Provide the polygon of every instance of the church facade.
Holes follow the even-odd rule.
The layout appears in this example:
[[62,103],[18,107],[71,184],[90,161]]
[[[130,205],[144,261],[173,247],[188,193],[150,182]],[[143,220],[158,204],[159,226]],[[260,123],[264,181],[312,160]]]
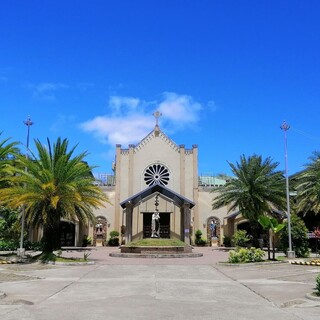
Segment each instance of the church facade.
[[129,145],[127,149],[117,144],[113,170],[115,175],[99,175],[97,182],[109,198],[111,205],[106,203],[106,207],[94,211],[97,221],[96,225],[82,226],[75,225],[74,245],[80,245],[82,237],[89,236],[93,241],[93,245],[103,245],[108,238],[111,230],[119,231],[122,244],[137,239],[148,238],[152,236],[152,216],[155,211],[159,212],[160,220],[159,238],[177,238],[190,244],[194,243],[195,231],[201,230],[203,238],[207,240],[208,244],[219,245],[223,244],[225,236],[230,237],[236,229],[239,218],[237,212],[228,214],[227,207],[212,211],[211,205],[216,192],[211,192],[214,187],[219,193],[219,187],[225,183],[225,179],[209,176],[199,176],[198,169],[198,145],[192,145],[190,149],[183,145],[178,145],[165,134],[156,122],[154,129],[136,145]]

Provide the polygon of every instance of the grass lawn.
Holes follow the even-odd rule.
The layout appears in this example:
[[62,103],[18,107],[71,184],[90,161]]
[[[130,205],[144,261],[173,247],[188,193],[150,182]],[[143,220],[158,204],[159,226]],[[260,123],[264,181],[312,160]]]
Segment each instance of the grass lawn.
[[126,247],[145,246],[153,246],[157,247],[166,246],[184,247],[188,245],[187,244],[177,239],[162,239],[155,238],[151,239],[142,239],[134,241],[131,242],[124,246],[126,246]]
[[53,253],[47,254],[43,253],[39,255],[32,258],[33,261],[39,261],[44,263],[49,261],[60,262],[88,262],[87,255],[85,260],[85,258],[69,258],[58,256]]

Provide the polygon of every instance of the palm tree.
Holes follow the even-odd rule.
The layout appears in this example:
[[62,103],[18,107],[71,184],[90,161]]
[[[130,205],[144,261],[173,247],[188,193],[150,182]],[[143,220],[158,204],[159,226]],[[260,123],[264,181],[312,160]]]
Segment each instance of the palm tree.
[[72,156],[76,147],[68,151],[68,140],[58,138],[56,142],[52,145],[48,139],[48,147],[42,145],[39,140],[35,140],[35,144],[38,152],[38,159],[32,152],[31,157],[18,156],[18,161],[25,170],[16,169],[17,174],[9,178],[12,184],[10,187],[0,190],[0,201],[14,208],[18,208],[22,206],[25,208],[26,220],[31,226],[36,227],[43,226],[43,231],[44,253],[50,253],[55,249],[60,248],[59,237],[59,224],[61,218],[73,221],[77,220],[84,223],[88,221],[94,222],[95,218],[92,209],[98,207],[103,206],[108,199],[99,187],[93,184],[94,179],[91,173],[92,167],[88,166],[83,160],[88,153],[84,152],[76,156]]
[[[9,167],[10,163],[12,165],[13,158],[17,155],[19,151],[17,147],[18,143],[19,142],[11,142],[9,143],[10,138],[7,138],[1,141],[0,142],[0,187],[4,187],[5,185],[5,179],[10,172]],[[0,135],[2,134],[1,132]]]
[[261,156],[253,155],[247,158],[243,154],[236,164],[229,163],[235,178],[230,180],[223,186],[219,189],[219,193],[213,202],[212,208],[217,209],[228,205],[228,211],[239,210],[243,217],[256,224],[258,220],[259,216],[270,213],[275,209],[284,210],[286,205],[285,182],[282,172],[276,170],[278,163],[273,162],[270,156],[263,160]]
[[297,191],[297,202],[296,206],[298,212],[302,212],[305,216],[309,212],[313,212],[317,215],[320,211],[320,152],[316,151],[309,158],[310,162],[305,165],[305,170],[297,174],[294,181]]

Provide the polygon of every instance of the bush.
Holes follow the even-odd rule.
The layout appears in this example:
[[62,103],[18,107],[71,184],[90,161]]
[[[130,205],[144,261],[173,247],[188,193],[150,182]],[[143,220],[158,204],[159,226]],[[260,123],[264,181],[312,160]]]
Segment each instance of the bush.
[[19,246],[17,241],[9,240],[0,240],[0,251],[12,251],[16,250]]
[[119,235],[120,235],[118,231],[111,231],[109,235],[110,235],[111,238],[119,237]]
[[195,233],[195,244],[198,246],[204,246],[206,245],[206,241],[203,239],[202,238],[202,232],[201,230],[197,230]]
[[119,235],[120,235],[118,231],[111,231],[110,234],[110,239],[108,241],[108,245],[111,246],[119,246]]
[[83,239],[82,245],[83,247],[87,247],[87,246],[92,244],[92,239],[86,235],[85,235]]
[[319,273],[316,279],[316,284],[317,294],[320,295],[320,275]]
[[196,238],[195,240],[195,244],[198,246],[205,246],[206,245],[206,241],[204,239],[200,238],[201,239]]
[[257,262],[262,262],[265,255],[265,253],[263,250],[252,247],[253,248],[246,249],[248,248],[238,248],[235,250],[231,250],[229,253],[228,263],[242,263]]
[[[308,231],[303,220],[295,214],[291,214],[291,231],[292,245],[294,252],[295,250],[296,257],[308,257],[310,253],[309,244],[307,233]],[[280,235],[280,242],[279,249],[283,250],[283,252],[287,252],[289,246],[288,235],[288,224],[286,220],[285,227],[281,230]]]
[[232,240],[232,242],[234,246],[239,247],[247,247],[249,242],[251,241],[251,237],[248,235],[246,230],[239,230],[233,235]]

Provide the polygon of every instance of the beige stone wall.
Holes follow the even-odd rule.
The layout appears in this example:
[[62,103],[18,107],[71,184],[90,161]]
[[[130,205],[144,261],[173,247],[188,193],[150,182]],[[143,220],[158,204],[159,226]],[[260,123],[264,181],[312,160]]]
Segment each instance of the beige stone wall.
[[208,229],[207,222],[210,217],[214,217],[219,219],[221,228],[220,233],[220,242],[222,245],[224,234],[229,236],[233,234],[233,230],[234,228],[232,224],[226,218],[228,214],[228,207],[219,208],[221,209],[212,210],[212,203],[214,199],[218,194],[218,191],[213,193],[210,192],[212,188],[208,188],[200,187],[199,194],[199,199],[198,203],[199,209],[199,214],[200,224],[198,229],[200,229],[205,237],[206,237]]
[[[187,150],[182,146],[178,146],[161,131],[156,128],[151,133],[136,146],[130,145],[128,149],[121,149],[117,148],[116,175],[118,176],[116,179],[118,185],[116,186],[115,207],[119,206],[119,203],[149,187],[144,180],[144,172],[150,165],[157,164],[161,164],[168,168],[170,175],[170,179],[167,185],[168,188],[186,197],[192,201],[197,202],[194,196],[194,182],[197,181],[197,171],[193,170],[197,167],[197,159],[194,158],[193,149]],[[154,196],[138,205],[133,212],[133,235],[142,236],[143,218],[142,212],[151,212],[155,211]],[[173,204],[172,201],[160,198],[159,211],[168,212],[172,212],[170,221],[172,233],[180,233],[180,209]],[[114,221],[120,220],[119,225],[124,224],[122,220],[122,211],[116,208],[114,212],[115,217]]]
[[[189,199],[195,203],[195,207],[191,211],[191,215],[193,223],[193,234],[199,228],[203,233],[206,238],[208,230],[207,226],[208,218],[213,217],[219,219],[221,228],[220,233],[220,243],[223,243],[223,234],[229,235],[233,233],[234,227],[227,224],[229,220],[224,218],[228,215],[227,207],[212,211],[211,207],[215,194],[210,192],[211,188],[198,187],[198,150],[197,145],[193,145],[192,148],[187,148],[183,145],[178,146],[157,127],[137,145],[129,145],[128,148],[122,148],[121,145],[117,145],[116,152],[116,186],[112,188],[103,188],[113,206],[107,204],[106,208],[102,208],[94,212],[96,216],[105,216],[109,225],[108,232],[115,230],[120,231],[121,224],[125,224],[123,220],[123,210],[120,206],[120,203],[130,197],[140,192],[148,187],[144,179],[144,172],[150,165],[157,164],[161,164],[168,168],[170,175],[170,180],[167,187],[173,191]],[[148,199],[143,199],[141,203],[133,209],[133,238],[142,238],[143,224],[143,212],[153,212],[155,209],[155,194]],[[180,221],[181,216],[180,209],[170,200],[159,197],[159,206],[158,208],[160,212],[171,212],[170,221],[171,234],[179,235],[181,226]]]

